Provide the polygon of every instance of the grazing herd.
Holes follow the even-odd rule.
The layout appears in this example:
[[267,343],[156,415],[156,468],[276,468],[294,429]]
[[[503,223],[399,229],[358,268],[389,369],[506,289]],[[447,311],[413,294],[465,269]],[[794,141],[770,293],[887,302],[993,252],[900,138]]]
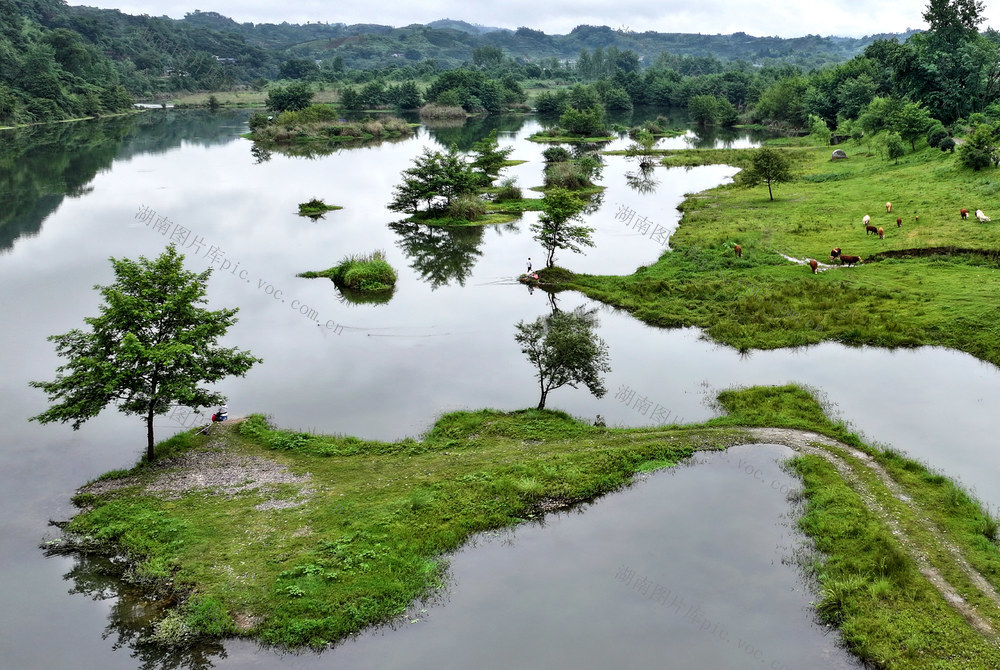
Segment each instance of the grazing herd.
[[[853,267],[862,260],[859,256],[843,254],[840,247],[835,247],[830,253],[830,261],[839,260],[842,266]],[[884,228],[872,224],[870,215],[866,214],[861,218],[867,234],[875,234],[881,239],[885,240],[885,232]],[[975,217],[981,224],[992,220],[980,209],[975,209]],[[813,259],[807,259],[807,263],[814,275],[819,271],[819,263]],[[967,208],[959,208],[961,220],[968,220],[970,212]],[[735,243],[734,250],[735,256],[742,259],[742,247]],[[885,204],[887,214],[892,212],[892,203],[888,200]],[[902,217],[896,217],[897,228],[902,228]],[[914,221],[919,223],[919,214],[914,214]]]

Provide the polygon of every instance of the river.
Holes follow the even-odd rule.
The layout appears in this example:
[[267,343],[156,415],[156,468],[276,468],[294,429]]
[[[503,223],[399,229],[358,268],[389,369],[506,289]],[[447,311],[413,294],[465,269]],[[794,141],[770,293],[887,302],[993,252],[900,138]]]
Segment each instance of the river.
[[[406,225],[384,207],[401,172],[423,148],[457,143],[464,150],[495,127],[523,164],[507,170],[524,188],[541,183],[541,146],[524,139],[539,126],[532,118],[490,119],[459,128],[419,128],[415,138],[312,157],[254,156],[244,138],[247,113],[153,110],[137,118],[75,124],[7,135],[0,151],[0,275],[6,328],[0,329],[5,447],[0,453],[3,559],[0,651],[9,667],[272,667],[469,667],[581,665],[611,658],[635,667],[677,653],[677,666],[742,667],[748,645],[779,667],[850,667],[850,660],[807,614],[810,597],[790,559],[802,539],[785,526],[793,508],[781,494],[763,500],[732,464],[706,457],[589,505],[584,514],[566,513],[462,550],[453,560],[448,602],[432,606],[427,621],[365,636],[324,655],[280,655],[241,641],[172,658],[146,651],[122,621],[139,606],[71,557],[44,558],[38,547],[49,519],[65,519],[74,512],[68,501],[76,487],[107,470],[132,466],[145,444],[142,423],[110,409],[78,430],[25,421],[45,408],[45,397],[27,382],[51,378],[60,362],[46,336],[79,327],[100,303],[93,286],[113,280],[108,257],[154,257],[175,234],[192,270],[217,268],[209,284],[210,305],[241,308],[226,341],[265,359],[245,377],[222,382],[232,416],[262,411],[284,427],[384,439],[420,435],[443,412],[467,408],[517,409],[538,403],[533,371],[514,340],[514,324],[550,312],[548,296],[513,282],[529,255],[540,265],[544,253],[530,235],[531,213],[511,225],[453,231]],[[833,412],[872,442],[892,446],[961,481],[994,509],[1000,502],[995,442],[1000,371],[965,354],[933,347],[895,351],[830,343],[794,350],[742,353],[709,341],[696,329],[659,330],[574,293],[562,293],[559,307],[596,307],[612,360],[604,399],[565,387],[550,395],[548,406],[589,420],[601,413],[610,425],[650,425],[652,416],[624,398],[644,397],[676,422],[698,422],[715,415],[714,394],[730,386],[795,382],[814,388]],[[655,261],[665,247],[620,221],[625,210],[672,230],[684,195],[731,179],[731,167],[656,169],[654,186],[637,189],[629,158],[606,158],[601,205],[587,217],[597,245],[585,255],[561,254],[560,265],[584,272],[625,273]],[[400,276],[395,294],[385,304],[352,304],[326,280],[297,279],[299,271],[327,269],[345,255],[383,249]],[[624,583],[623,569],[684,595],[734,638],[730,646]],[[296,215],[297,204],[316,196],[343,207],[314,222]],[[773,469],[788,450],[760,446],[753,458]],[[752,611],[762,619],[759,629],[737,630],[738,613]],[[156,424],[160,440],[183,426],[165,416]],[[730,553],[728,565],[705,565],[704,557]],[[748,541],[730,542],[736,532],[747,532]],[[700,509],[690,520],[672,513]]]

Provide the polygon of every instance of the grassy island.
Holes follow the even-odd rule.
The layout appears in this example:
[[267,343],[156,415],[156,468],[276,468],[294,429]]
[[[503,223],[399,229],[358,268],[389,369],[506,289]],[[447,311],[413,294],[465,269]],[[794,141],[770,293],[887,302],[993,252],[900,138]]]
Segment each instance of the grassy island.
[[354,291],[371,292],[376,292],[392,291],[397,278],[395,270],[385,259],[384,251],[376,250],[368,254],[345,256],[340,263],[324,271],[308,271],[297,275],[306,278],[328,277],[337,285]]
[[298,204],[298,214],[304,216],[315,217],[330,211],[342,209],[341,206],[327,204],[321,199],[313,198],[307,202]]
[[276,115],[254,113],[249,121],[251,131],[247,137],[266,148],[288,145],[317,143],[333,143],[406,137],[412,134],[414,126],[396,117],[389,116],[365,121],[345,121],[333,107],[326,105],[312,105],[299,111],[286,111]]
[[[978,209],[995,200],[997,185],[990,176],[961,167],[952,155],[932,148],[919,149],[894,163],[864,152],[864,145],[847,145],[848,160],[831,161],[831,147],[790,146],[782,150],[791,158],[796,180],[775,186],[775,201],[769,201],[766,187],[746,189],[732,183],[688,197],[681,205],[683,220],[658,261],[627,276],[575,275],[562,285],[628,311],[645,322],[663,327],[698,326],[718,341],[743,349],[800,346],[827,340],[888,347],[934,345],[959,349],[998,366],[1000,362],[1000,224],[961,219],[959,209]],[[664,165],[745,164],[751,150],[660,151]],[[863,259],[856,267],[835,266],[828,256],[834,247]],[[886,236],[868,235],[861,219],[867,214]],[[817,259],[820,272],[812,274],[805,260]]]
[[[789,385],[722,392],[718,399],[727,414],[700,425],[622,429],[590,426],[554,410],[456,412],[442,417],[421,440],[389,442],[282,431],[258,416],[215,427],[208,436],[186,431],[158,445],[158,461],[109,474],[80,489],[74,500],[81,512],[66,525],[67,540],[49,547],[55,551],[103,552],[128,557],[127,579],[173,591],[180,603],[156,626],[185,636],[245,636],[280,645],[324,647],[373,624],[394,620],[441,585],[447,556],[476,532],[503,527],[624,487],[636,472],[668,467],[696,452],[755,442],[787,444],[800,454],[791,463],[804,480],[805,515],[799,522],[819,550],[803,560],[803,569],[817,582],[819,616],[840,626],[849,645],[859,656],[881,667],[934,668],[996,667],[1000,650],[964,618],[970,603],[985,630],[1000,630],[1000,603],[991,589],[1000,588],[996,521],[952,482],[897,454],[870,449],[840,423],[831,422],[808,392]],[[893,533],[904,527],[903,541]]]

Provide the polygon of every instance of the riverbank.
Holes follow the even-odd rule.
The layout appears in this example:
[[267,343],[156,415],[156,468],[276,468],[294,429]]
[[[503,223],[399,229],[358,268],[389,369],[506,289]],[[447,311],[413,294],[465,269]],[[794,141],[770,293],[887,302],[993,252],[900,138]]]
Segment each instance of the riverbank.
[[[699,326],[717,341],[742,349],[766,349],[813,344],[826,340],[886,347],[943,346],[963,351],[1000,366],[1000,309],[994,296],[1000,295],[1000,265],[994,252],[1000,248],[1000,225],[960,219],[959,209],[980,209],[993,198],[992,171],[975,172],[958,166],[955,156],[928,147],[906,155],[896,164],[865,153],[863,144],[847,146],[848,160],[831,161],[829,147],[792,146],[785,150],[792,158],[796,181],[775,185],[775,201],[769,201],[766,187],[747,189],[730,184],[689,196],[680,207],[684,217],[670,240],[671,248],[657,262],[628,276],[576,275],[561,285],[625,310],[647,323],[664,327]],[[742,164],[748,151],[726,150],[662,151],[664,165]],[[857,267],[835,267],[814,275],[806,265],[791,263],[787,258],[827,260],[834,246],[863,259]],[[627,227],[652,213],[632,210],[624,203],[616,220]],[[867,235],[861,218],[867,214],[886,236]],[[922,251],[940,247],[968,250],[923,257]]]
[[[459,412],[443,416],[423,439],[389,443],[275,430],[258,416],[205,437],[186,432],[158,445],[158,462],[112,473],[81,489],[74,501],[82,510],[66,527],[78,543],[53,548],[115,553],[130,558],[130,579],[172,591],[181,602],[155,629],[175,631],[183,640],[199,636],[247,636],[273,644],[326,646],[369,625],[395,620],[414,600],[430,595],[442,584],[448,554],[477,532],[508,526],[625,486],[635,473],[671,466],[697,451],[755,442],[786,442],[804,454],[794,466],[805,474],[809,507],[801,525],[826,555],[814,554],[808,566],[823,588],[819,611],[842,627],[852,648],[864,658],[893,667],[968,667],[968,661],[1000,662],[988,631],[1000,630],[1000,607],[974,585],[951,551],[995,590],[999,574],[994,522],[951,483],[896,455],[874,451],[825,415],[815,400],[797,386],[724,392],[719,399],[728,414],[701,425],[622,429],[589,426],[557,411]],[[921,555],[987,624],[986,636],[964,620],[962,610],[919,568]],[[830,462],[847,464],[842,474],[825,470]],[[760,430],[752,426],[779,426],[791,431]],[[904,534],[895,536],[893,518]]]

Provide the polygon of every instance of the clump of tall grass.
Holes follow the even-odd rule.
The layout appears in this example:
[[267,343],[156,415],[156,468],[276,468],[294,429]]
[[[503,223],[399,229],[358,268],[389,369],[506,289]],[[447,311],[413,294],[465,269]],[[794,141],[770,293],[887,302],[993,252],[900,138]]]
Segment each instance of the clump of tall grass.
[[346,256],[335,266],[320,272],[311,271],[302,273],[298,276],[309,278],[328,277],[337,285],[360,291],[370,291],[374,292],[391,290],[397,279],[396,273],[390,264],[386,261],[384,251],[376,250],[367,254],[353,255]]
[[435,119],[465,119],[467,115],[466,111],[460,106],[442,105],[435,103],[428,103],[419,109],[419,115],[422,119],[426,118]]
[[555,187],[575,190],[594,187],[594,183],[591,178],[596,169],[592,163],[588,161],[575,160],[564,162],[551,163],[545,168],[544,183],[545,188]]
[[447,208],[449,218],[470,221],[476,221],[486,213],[486,206],[483,200],[478,196],[474,194],[464,194],[452,199]]

